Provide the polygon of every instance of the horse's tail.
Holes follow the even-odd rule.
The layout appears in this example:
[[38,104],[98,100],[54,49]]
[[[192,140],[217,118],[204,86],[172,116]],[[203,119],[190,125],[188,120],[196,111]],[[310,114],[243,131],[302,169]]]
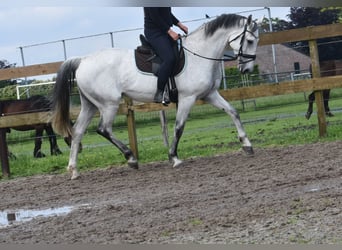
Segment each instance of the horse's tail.
[[72,127],[70,121],[70,101],[71,83],[74,81],[75,73],[79,66],[82,58],[73,58],[65,61],[61,66],[57,73],[56,83],[55,83],[52,95],[52,114],[51,121],[53,128],[56,132],[64,137],[72,136]]

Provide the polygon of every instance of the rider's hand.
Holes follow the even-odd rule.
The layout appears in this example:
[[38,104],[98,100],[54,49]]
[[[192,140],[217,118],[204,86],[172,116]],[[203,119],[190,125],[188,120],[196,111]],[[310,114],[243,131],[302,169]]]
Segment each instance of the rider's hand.
[[180,22],[176,25],[186,34],[188,34],[188,27],[184,25]]
[[179,37],[179,34],[174,31],[170,28],[168,31],[168,35],[175,41],[177,41]]

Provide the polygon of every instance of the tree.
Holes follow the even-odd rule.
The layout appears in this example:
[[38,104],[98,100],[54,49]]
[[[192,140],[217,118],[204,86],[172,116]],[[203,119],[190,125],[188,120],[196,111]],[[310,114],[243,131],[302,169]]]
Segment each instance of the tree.
[[[277,18],[271,18],[272,28],[273,31],[279,31],[286,30],[290,29],[289,24],[290,26],[290,23],[284,20]],[[261,25],[260,25],[263,32],[270,32],[269,21],[269,19],[265,17],[264,17],[261,22]]]
[[290,10],[290,14],[287,16],[291,19],[290,26],[292,28],[300,28],[310,26],[324,25],[328,24],[337,23],[339,19],[339,15],[341,11],[340,9],[332,8],[328,8],[322,9],[324,8],[302,7],[291,7]]
[[[279,31],[300,28],[311,26],[324,25],[336,23],[342,23],[342,7],[317,8],[309,7],[290,7],[290,14],[286,16],[291,20],[287,21],[277,18],[271,18],[271,20],[273,31]],[[341,36],[337,37],[321,39],[318,39],[317,43],[318,43],[319,56],[321,61],[330,60],[336,60],[342,58],[342,42],[341,44],[342,37]],[[287,45],[298,51],[307,55],[309,55],[308,41],[299,41],[297,42],[288,43]],[[270,32],[269,25],[269,18],[264,17],[261,23],[261,27],[262,31],[266,32]]]
[[[288,16],[291,21],[287,24],[289,29],[297,28],[301,28],[309,26],[324,25],[336,23],[340,22],[342,18],[342,7],[328,8],[299,7],[291,7],[290,12]],[[338,36],[340,37],[326,38],[317,40],[318,45],[318,49],[320,61],[333,60],[342,59],[342,48],[341,44],[342,36]],[[308,41],[299,41],[301,42],[291,43],[289,45],[299,51],[308,55],[309,55]]]
[[[12,68],[15,67],[16,64],[10,64],[7,60],[3,59],[4,60],[0,60],[0,69]],[[14,80],[0,80],[0,88],[2,88],[6,86],[16,84],[16,81]]]
[[0,60],[0,69],[10,68],[15,67],[16,64],[10,64],[7,60],[3,59],[4,60]]

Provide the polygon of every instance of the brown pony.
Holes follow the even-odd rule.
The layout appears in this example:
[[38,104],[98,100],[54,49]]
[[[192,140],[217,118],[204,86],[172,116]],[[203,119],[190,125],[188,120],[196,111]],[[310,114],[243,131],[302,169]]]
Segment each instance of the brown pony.
[[[321,77],[332,76],[336,75],[336,68],[335,61],[331,60],[329,61],[320,61],[320,71]],[[330,93],[330,89],[324,89],[323,92],[323,98],[324,108],[326,116],[331,117],[335,116],[331,113],[329,106]],[[306,111],[305,118],[309,120],[313,111],[313,104],[315,100],[315,92],[312,92],[308,97],[309,100],[307,112]],[[312,68],[310,64],[310,72],[312,75]]]
[[[38,96],[33,96],[27,99],[19,100],[10,100],[0,101],[0,115],[4,116],[34,112],[41,112],[50,110],[50,100],[44,96],[36,95]],[[13,130],[21,131],[36,130],[35,141],[35,145],[33,155],[36,158],[40,158],[45,157],[45,154],[41,152],[42,137],[45,129],[49,139],[51,155],[57,155],[62,153],[58,147],[55,133],[54,132],[50,123],[45,123],[41,124],[31,125],[26,125],[22,126],[12,127]],[[10,133],[10,128],[8,128],[7,132]]]

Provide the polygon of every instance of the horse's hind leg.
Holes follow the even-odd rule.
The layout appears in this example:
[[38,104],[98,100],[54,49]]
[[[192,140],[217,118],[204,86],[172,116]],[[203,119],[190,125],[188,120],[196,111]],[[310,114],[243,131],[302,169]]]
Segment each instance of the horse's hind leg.
[[41,152],[42,138],[43,132],[43,128],[37,128],[36,130],[35,141],[35,145],[33,155],[36,158],[41,158],[45,157],[45,154]]
[[[65,143],[67,144],[70,149],[71,145],[72,137],[73,136],[69,135],[63,138]],[[83,152],[82,151],[82,145],[80,142],[79,149],[79,153]],[[72,128],[74,126],[74,124],[71,120],[69,121]]]
[[237,129],[239,139],[243,146],[243,150],[249,155],[253,155],[254,153],[252,146],[248,138],[240,119],[240,117],[238,113],[235,108],[230,105],[217,91],[214,91],[204,99],[206,101],[216,107],[224,111],[231,116],[232,119]]
[[128,162],[129,166],[135,169],[138,169],[138,164],[137,160],[133,154],[133,152],[123,143],[119,140],[115,138],[112,132],[112,126],[116,112],[117,112],[118,107],[117,105],[113,105],[111,106],[107,106],[101,113],[101,118],[99,126],[96,132],[104,137],[116,146],[124,155]]
[[79,177],[79,174],[77,168],[77,159],[81,143],[82,138],[90,122],[96,111],[96,109],[94,105],[80,95],[82,104],[80,113],[73,127],[73,131],[70,149],[70,153],[68,166],[67,169],[71,174],[71,179],[75,179]]
[[56,135],[53,130],[51,124],[47,124],[45,127],[45,130],[48,136],[50,144],[50,151],[51,155],[57,155],[62,154],[62,153],[59,148],[57,144],[57,140]]

